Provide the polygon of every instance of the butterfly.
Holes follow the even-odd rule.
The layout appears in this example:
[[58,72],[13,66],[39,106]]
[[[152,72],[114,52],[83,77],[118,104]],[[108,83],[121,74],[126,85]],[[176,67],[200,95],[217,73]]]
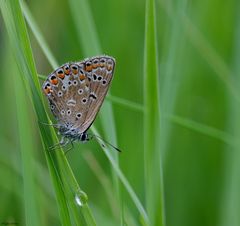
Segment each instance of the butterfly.
[[107,93],[112,80],[115,66],[115,58],[108,56],[98,56],[85,59],[83,61],[64,64],[52,72],[43,83],[42,89],[48,100],[51,111],[57,122],[54,126],[58,129],[58,133],[63,137],[58,145],[65,146],[69,143],[73,144],[74,141],[80,141],[84,142],[89,140],[91,138],[87,132],[94,121]]

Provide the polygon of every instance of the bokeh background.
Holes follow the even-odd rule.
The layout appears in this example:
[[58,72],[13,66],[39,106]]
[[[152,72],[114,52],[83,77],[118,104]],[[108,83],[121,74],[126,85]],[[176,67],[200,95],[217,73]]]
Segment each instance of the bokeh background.
[[[223,1],[213,0],[192,1],[182,0],[175,1],[163,0],[156,0],[156,19],[160,94],[161,132],[154,135],[161,140],[161,149],[163,176],[165,226],[234,226],[240,225],[239,213],[240,209],[240,176],[239,109],[240,31],[240,2],[236,0]],[[139,0],[124,1],[92,0],[86,1],[92,14],[102,52],[115,57],[117,62],[115,76],[110,89],[112,96],[138,104],[139,108],[133,108],[112,100],[118,145],[123,151],[119,156],[119,166],[144,206],[145,200],[143,137],[143,95],[144,77],[143,73],[145,18],[145,1]],[[0,21],[0,123],[0,222],[15,221],[21,225],[25,225],[23,190],[22,158],[19,149],[19,132],[17,128],[16,91],[13,87],[13,81],[18,72],[4,23],[1,16]],[[66,156],[81,187],[88,194],[88,202],[99,225],[120,225],[116,204],[114,197],[111,166],[96,141],[78,145]],[[33,0],[25,2],[59,64],[85,58],[84,50],[70,3],[66,0],[62,1]],[[38,124],[31,104],[29,101],[29,125],[34,132],[30,138],[35,144],[34,153],[39,197],[38,201],[44,225],[60,225],[56,201],[38,130]],[[38,73],[46,76],[53,70],[30,29],[28,28],[32,48]],[[126,225],[141,225],[138,212],[124,188],[121,186],[123,207],[127,209]],[[94,124],[104,137],[99,117]],[[84,13],[81,8],[77,9],[80,15]]]

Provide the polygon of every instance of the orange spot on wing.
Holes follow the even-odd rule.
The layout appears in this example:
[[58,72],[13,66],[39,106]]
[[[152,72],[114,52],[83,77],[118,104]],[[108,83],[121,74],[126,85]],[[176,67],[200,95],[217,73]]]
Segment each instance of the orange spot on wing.
[[45,87],[44,90],[45,94],[47,94],[47,95],[52,92],[53,92],[50,87]]
[[82,82],[86,77],[84,74],[80,74],[79,77],[79,78]]
[[52,78],[51,82],[53,85],[57,85],[58,83],[58,82],[57,78],[53,79]]
[[93,64],[92,67],[94,69],[98,68],[100,65],[101,64],[96,63],[98,64]]
[[70,69],[64,69],[65,74],[68,75],[70,74]]
[[76,74],[74,75],[78,74],[78,70],[73,70],[75,69],[72,70],[73,74]]
[[65,74],[63,73],[58,73],[58,77],[62,79],[66,78],[65,77]]
[[92,71],[92,65],[88,66],[86,66],[86,71],[88,72]]

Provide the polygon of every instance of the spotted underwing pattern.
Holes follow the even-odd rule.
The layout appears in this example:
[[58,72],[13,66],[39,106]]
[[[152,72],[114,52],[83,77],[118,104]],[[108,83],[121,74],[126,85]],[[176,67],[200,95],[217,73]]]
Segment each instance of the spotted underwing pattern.
[[57,127],[63,138],[67,138],[67,141],[60,141],[64,145],[70,141],[78,140],[83,141],[89,140],[88,139],[87,131],[95,119],[98,112],[103,102],[108,90],[113,77],[113,75],[115,64],[115,58],[108,56],[99,56],[95,57],[92,57],[79,62],[67,63],[59,67],[48,76],[42,86],[43,91],[47,97],[51,111],[57,122]]

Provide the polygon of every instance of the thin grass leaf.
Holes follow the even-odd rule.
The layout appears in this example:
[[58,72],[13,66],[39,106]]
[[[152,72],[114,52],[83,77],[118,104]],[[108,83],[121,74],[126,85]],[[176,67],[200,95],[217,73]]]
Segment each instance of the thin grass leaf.
[[19,133],[20,147],[22,159],[22,163],[24,187],[24,201],[25,211],[26,225],[33,226],[42,225],[40,218],[39,211],[39,200],[38,198],[35,180],[38,177],[34,165],[34,155],[33,151],[34,149],[33,138],[31,140],[32,128],[25,125],[29,124],[29,120],[28,105],[28,101],[26,97],[21,78],[17,76],[13,79],[15,84],[17,109],[18,125]]
[[165,118],[169,119],[172,122],[187,128],[200,133],[217,139],[231,146],[235,146],[236,145],[236,141],[233,136],[232,136],[225,132],[214,128],[207,125],[205,125],[201,123],[199,123],[190,119],[185,118],[174,115],[170,115]]
[[[219,225],[222,226],[236,226],[240,225],[240,217],[239,213],[240,209],[240,192],[239,194],[240,184],[239,176],[240,168],[239,164],[240,158],[240,121],[239,117],[240,111],[240,106],[238,102],[230,96],[229,99],[230,105],[228,117],[228,126],[231,131],[236,138],[236,145],[232,148],[230,150],[234,150],[231,152],[227,151],[225,157],[226,165],[224,174],[223,193],[222,201],[221,203]],[[239,91],[240,85],[240,80],[239,76],[240,72],[240,66],[239,62],[240,54],[240,46],[239,42],[240,36],[240,14],[239,16],[240,5],[238,4],[236,11],[235,18],[236,26],[234,30],[234,39],[233,44],[234,48],[233,55],[233,62],[234,78],[233,78]],[[229,147],[225,149],[229,150]]]
[[[149,220],[145,210],[137,196],[126,178],[119,167],[119,166],[116,161],[110,153],[110,151],[106,148],[106,144],[102,141],[98,139],[98,142],[101,146],[108,159],[110,162],[116,173],[119,178],[127,191],[133,202],[137,208],[141,216],[143,223],[143,225],[149,225]],[[98,131],[94,128],[92,130],[98,137],[99,135]]]
[[[143,223],[144,225],[148,225],[148,218],[144,209],[136,194],[135,194],[133,190],[129,184],[129,183],[122,173],[120,174],[123,175],[118,177],[122,180],[122,182],[129,194],[133,201],[140,213],[143,219]],[[111,164],[114,164],[113,169],[115,169],[117,168],[115,164],[116,164],[116,162],[110,161]],[[94,127],[92,125],[92,130],[96,135],[95,131],[96,131]],[[45,79],[43,74],[43,76],[39,76],[42,78],[40,79]],[[41,43],[39,43],[39,44],[41,48]],[[109,122],[106,123],[109,125]],[[34,35],[36,35],[35,32]],[[119,172],[117,171],[116,171],[117,173]],[[34,24],[36,24],[35,22]],[[127,100],[126,102],[128,102]],[[112,126],[111,124],[110,126]]]
[[226,85],[229,90],[232,94],[235,99],[239,102],[240,100],[240,93],[234,82],[232,78],[233,73],[226,63],[219,55],[216,51],[207,40],[202,33],[194,24],[184,12],[178,12],[174,11],[172,5],[172,1],[160,0],[159,1],[160,3],[166,11],[170,18],[170,19],[178,17],[179,24],[183,29],[184,32],[189,39],[192,44],[196,48],[206,61],[212,68],[219,77]]
[[[88,2],[85,0],[77,1],[79,0],[70,0],[69,3],[78,33],[80,42],[83,48],[84,55],[89,56],[103,54],[101,49],[99,40],[96,29],[94,24],[94,20]],[[114,144],[117,145],[116,131],[115,126],[115,122],[112,108],[111,103],[107,102],[109,103],[104,103],[99,115],[101,119],[103,127],[104,128],[106,137]],[[118,162],[118,155],[114,153],[114,157]],[[78,9],[81,8],[82,13],[80,16]],[[117,185],[119,182],[115,181]],[[77,22],[81,20],[81,23]],[[114,180],[117,178],[114,176]]]
[[[79,43],[82,47],[83,51],[86,56],[92,56],[102,54],[102,53],[98,37],[97,32],[95,28],[95,24],[94,21],[89,4],[90,3],[86,0],[78,0],[80,1],[74,0],[69,0],[69,5],[72,11],[72,15],[75,23],[75,27],[76,27],[79,40]],[[79,9],[81,9],[81,14],[79,13]],[[81,23],[78,22],[81,21]]]
[[155,0],[146,0],[145,23],[145,37],[144,60],[144,130],[144,146],[145,174],[145,182],[146,204],[148,216],[150,221],[150,225],[163,225],[163,207],[162,176],[160,148],[159,140],[160,130],[160,115],[159,108],[160,110],[159,92],[158,69],[158,57],[157,52],[156,31],[155,4]]
[[32,16],[25,2],[23,1],[21,1],[21,7],[27,22],[33,33],[35,34],[35,38],[37,39],[38,43],[41,43],[41,47],[43,51],[49,62],[53,68],[57,68],[59,66],[55,58],[52,53],[49,49],[49,47],[45,39],[42,35],[39,28],[35,22],[35,21]]
[[107,100],[111,101],[111,102],[127,108],[128,109],[135,110],[133,111],[143,112],[144,109],[142,105],[134,102],[132,101],[127,100],[119,97],[113,96],[109,94],[108,96],[107,94]]
[[[78,32],[80,43],[83,49],[84,56],[92,56],[102,54],[101,46],[100,43],[95,26],[93,16],[91,12],[89,4],[86,0],[70,0],[69,3],[72,13],[76,28]],[[102,107],[99,115],[103,128],[105,132],[105,137],[112,143],[117,146],[117,141],[115,123],[112,106],[111,102],[105,102]],[[112,169],[112,174],[115,191],[117,195],[117,199],[120,207],[121,203],[121,197],[118,178]],[[121,208],[119,208],[121,218],[121,222],[124,222],[123,211],[122,213]],[[118,164],[118,153],[113,153],[113,156]],[[80,16],[78,8],[81,8],[82,14]],[[81,20],[81,23],[78,22]]]
[[[94,155],[90,152],[87,152],[82,154],[91,169],[100,183],[104,189],[110,208],[112,212],[113,216],[116,216],[119,214],[117,210],[119,209],[116,206],[116,202],[114,202],[114,190],[112,186],[112,184],[110,180],[104,172],[104,171],[100,165],[97,161]],[[118,217],[114,217],[116,218]]]
[[[9,36],[15,58],[19,68],[20,74],[24,80],[26,89],[29,96],[31,97],[33,89],[35,86],[36,79],[35,81],[31,79],[32,74],[36,74],[34,63],[32,59],[32,55],[24,22],[22,18],[19,2],[15,0],[16,1],[0,1],[1,10],[3,17]],[[56,196],[58,201],[58,205],[60,213],[62,225],[66,225],[70,224],[70,220],[64,194],[63,194],[58,182],[58,178],[54,169],[53,163],[48,155],[47,157],[48,165],[49,165],[52,178],[53,182],[55,186]],[[43,112],[41,106],[39,109],[39,118],[47,121],[47,117]],[[40,104],[41,102],[40,98],[36,92],[31,99],[37,100]],[[30,84],[26,86],[26,82],[30,82]],[[50,142],[49,137],[47,140]]]
[[[172,129],[171,124],[169,120],[164,120],[166,119],[165,115],[174,114],[175,104],[179,91],[179,87],[183,78],[182,73],[184,64],[183,59],[185,59],[181,57],[185,44],[185,38],[183,34],[177,17],[172,19],[169,27],[170,33],[170,38],[165,41],[164,46],[167,46],[166,60],[164,59],[162,60],[167,62],[161,66],[161,74],[162,80],[161,89],[161,120],[160,118],[161,124],[161,131],[162,129],[161,138],[161,145],[163,164],[168,157],[169,152],[167,151],[170,144],[170,136]],[[186,7],[186,0],[176,2],[178,12],[184,11]]]
[[[17,0],[13,1],[1,1],[0,4],[3,16],[9,35],[15,57],[17,63],[28,94],[32,101],[39,122],[45,122],[49,121],[42,103],[42,97],[34,62],[26,28],[20,7],[19,2]],[[48,151],[45,151],[45,154],[56,193],[60,215],[62,225],[71,225],[68,207],[69,207],[76,225],[95,225],[95,221],[86,202],[80,207],[77,206],[74,199],[77,192],[81,191],[74,177],[62,150],[59,151],[52,154]],[[39,125],[42,139],[46,150],[55,142],[57,142],[57,138],[53,128],[44,126],[40,123]]]

